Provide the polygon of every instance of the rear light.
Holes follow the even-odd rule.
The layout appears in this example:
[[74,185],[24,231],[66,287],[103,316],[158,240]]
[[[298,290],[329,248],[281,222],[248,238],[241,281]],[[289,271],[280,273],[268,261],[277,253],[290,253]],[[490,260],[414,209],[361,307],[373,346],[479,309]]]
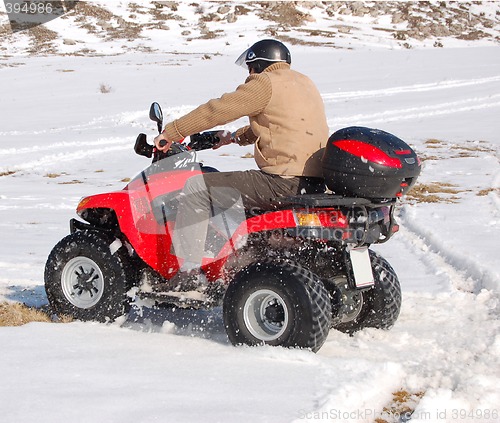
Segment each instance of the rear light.
[[312,209],[313,210],[293,210],[293,214],[295,219],[296,226],[309,227],[344,228],[348,228],[348,221],[345,215],[341,211],[334,209],[329,210],[325,209],[316,210]]
[[296,212],[294,214],[297,226],[322,226],[318,215],[314,213]]
[[403,166],[399,158],[395,158],[391,157],[382,150],[370,144],[355,140],[339,140],[334,142],[334,145],[350,154],[361,158],[363,161],[367,161],[386,166],[394,168],[401,169]]

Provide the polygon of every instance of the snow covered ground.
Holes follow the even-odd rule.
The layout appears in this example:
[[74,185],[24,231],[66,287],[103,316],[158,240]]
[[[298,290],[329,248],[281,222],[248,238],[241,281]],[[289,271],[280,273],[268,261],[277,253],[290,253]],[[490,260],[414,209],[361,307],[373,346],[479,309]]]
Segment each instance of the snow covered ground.
[[[413,395],[411,422],[500,422],[500,327],[499,322],[500,248],[500,56],[498,47],[472,44],[466,48],[424,49],[388,49],[383,46],[345,50],[306,46],[291,46],[295,68],[315,80],[324,98],[331,131],[350,125],[374,126],[396,134],[415,147],[425,162],[419,182],[438,192],[426,200],[408,198],[397,212],[401,230],[389,243],[375,247],[396,269],[404,291],[401,316],[392,331],[366,330],[351,337],[333,331],[319,353],[266,347],[259,348],[231,347],[224,332],[220,312],[150,311],[139,321],[131,315],[112,325],[76,322],[68,324],[32,323],[24,326],[0,328],[0,421],[5,422],[271,422],[344,422],[403,421],[406,416],[391,408],[394,391],[406,390]],[[245,79],[245,71],[232,65],[239,52],[260,36],[257,30],[240,39],[234,39],[223,53],[205,61],[204,50],[190,47],[189,54],[179,54],[183,47],[180,41],[175,54],[143,53],[97,57],[50,56],[44,57],[15,56],[3,58],[0,74],[0,300],[40,306],[46,303],[42,274],[46,258],[54,244],[68,233],[68,223],[81,196],[122,188],[124,181],[147,165],[147,159],[134,155],[132,148],[137,133],[155,134],[147,115],[150,101],[160,101],[167,119],[175,118],[202,102],[234,88]],[[252,149],[228,145],[222,150],[203,152],[203,161],[222,170],[254,168],[254,161],[243,156]]]

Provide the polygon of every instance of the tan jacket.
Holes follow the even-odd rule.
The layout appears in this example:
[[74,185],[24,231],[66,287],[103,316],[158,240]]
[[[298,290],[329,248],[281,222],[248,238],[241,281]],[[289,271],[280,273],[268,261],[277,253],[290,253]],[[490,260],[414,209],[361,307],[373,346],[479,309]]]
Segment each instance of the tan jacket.
[[249,116],[250,125],[236,131],[237,140],[240,145],[255,143],[254,154],[257,165],[264,172],[285,176],[301,176],[322,177],[319,149],[325,147],[328,137],[328,128],[322,99],[316,87],[309,78],[291,69],[288,64],[280,62],[272,65],[259,74],[253,74],[233,92],[225,94],[220,98],[211,100],[184,116],[166,125],[165,132],[168,140],[178,141],[189,135],[223,125],[244,116]]

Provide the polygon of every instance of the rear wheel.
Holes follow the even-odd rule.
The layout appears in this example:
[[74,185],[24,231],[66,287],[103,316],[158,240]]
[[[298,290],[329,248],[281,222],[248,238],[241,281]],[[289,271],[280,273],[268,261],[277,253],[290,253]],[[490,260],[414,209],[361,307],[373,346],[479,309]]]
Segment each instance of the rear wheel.
[[399,281],[395,272],[388,262],[380,255],[371,250],[369,250],[375,285],[367,290],[353,290],[348,287],[347,279],[343,276],[334,277],[333,281],[339,290],[341,299],[337,320],[333,324],[333,328],[346,333],[352,333],[360,330],[366,327],[371,327],[383,329],[390,329],[395,323],[399,315],[401,306],[401,290]]
[[57,314],[68,315],[80,320],[112,321],[129,310],[127,292],[130,287],[127,281],[126,262],[126,256],[121,249],[110,248],[113,241],[105,235],[98,232],[85,230],[76,232],[62,239],[54,248],[50,254],[45,267],[45,288],[50,305]]
[[315,352],[319,350],[328,336],[331,316],[331,303],[328,292],[318,277],[308,270],[293,262],[283,261],[269,261],[251,264],[238,273],[227,289],[224,299],[224,322],[229,339],[234,344],[260,345],[265,344],[277,346],[308,348]]

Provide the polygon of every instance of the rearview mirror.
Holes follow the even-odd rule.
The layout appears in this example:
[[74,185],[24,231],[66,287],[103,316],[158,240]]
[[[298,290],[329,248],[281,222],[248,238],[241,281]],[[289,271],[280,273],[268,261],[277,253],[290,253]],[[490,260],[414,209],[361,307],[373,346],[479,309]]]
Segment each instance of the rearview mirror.
[[161,133],[163,126],[163,116],[162,111],[160,106],[157,102],[153,102],[151,105],[149,115],[150,119],[156,122],[158,127],[158,132]]

